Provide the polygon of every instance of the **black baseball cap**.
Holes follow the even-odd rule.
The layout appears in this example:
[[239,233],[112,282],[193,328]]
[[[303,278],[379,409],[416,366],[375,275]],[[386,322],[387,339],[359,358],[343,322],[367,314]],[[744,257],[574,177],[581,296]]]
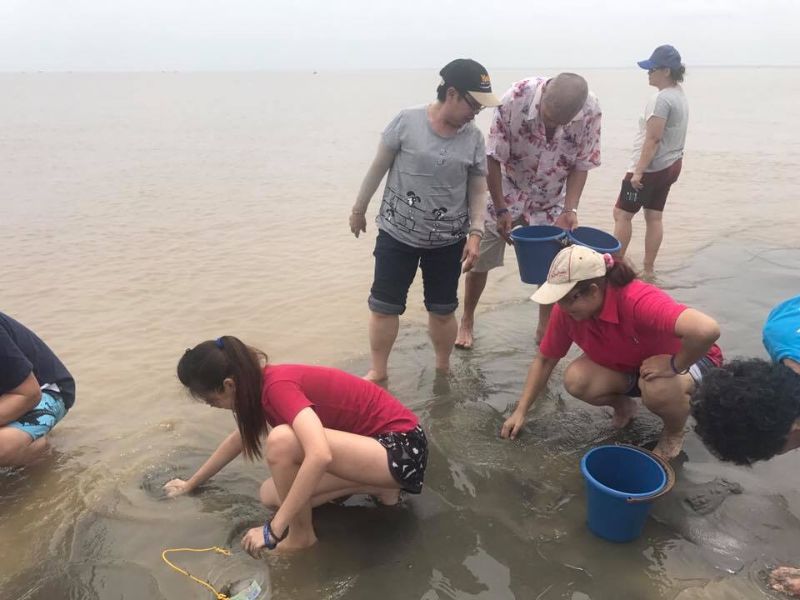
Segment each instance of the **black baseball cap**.
[[447,64],[439,73],[445,85],[453,87],[461,93],[468,93],[479,103],[485,107],[493,107],[498,106],[502,103],[492,92],[490,78],[485,68],[479,63],[471,59],[456,59]]

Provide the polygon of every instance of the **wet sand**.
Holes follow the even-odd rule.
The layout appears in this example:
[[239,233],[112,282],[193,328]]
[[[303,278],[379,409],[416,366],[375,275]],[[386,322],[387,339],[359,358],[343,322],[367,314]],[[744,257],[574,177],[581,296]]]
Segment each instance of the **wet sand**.
[[[359,107],[333,93],[340,82],[286,75],[282,85],[323,93],[340,119],[323,119],[309,94],[292,106],[270,105],[271,83],[256,76],[85,76],[1,76],[10,93],[0,103],[15,125],[0,147],[8,193],[0,201],[11,234],[3,241],[2,310],[19,318],[46,338],[79,378],[77,406],[55,430],[52,462],[19,474],[0,473],[0,587],[9,598],[203,598],[211,595],[165,566],[159,555],[165,547],[227,545],[266,515],[255,500],[264,467],[237,460],[194,496],[166,502],[157,486],[175,473],[190,474],[234,425],[228,414],[198,405],[181,394],[173,368],[185,346],[228,332],[263,347],[277,361],[301,360],[335,365],[359,374],[366,370],[366,297],[370,281],[372,237],[353,241],[346,227],[346,213],[382,126],[398,108],[428,96],[428,78],[411,73],[406,97],[376,89],[376,103]],[[632,427],[616,435],[607,413],[575,401],[564,392],[557,373],[521,439],[509,444],[496,436],[502,421],[515,402],[532,356],[536,310],[509,254],[506,267],[493,275],[479,316],[476,350],[454,354],[452,376],[436,378],[417,281],[392,360],[389,388],[422,417],[432,444],[425,493],[396,508],[375,507],[362,498],[317,511],[320,544],[305,554],[256,562],[239,551],[229,558],[202,556],[177,561],[223,581],[260,573],[276,598],[620,598],[752,598],[762,597],[764,568],[797,558],[792,542],[800,531],[800,482],[794,454],[748,469],[719,464],[690,434],[674,492],[657,502],[641,540],[617,546],[594,538],[586,529],[583,485],[577,464],[586,449],[613,439],[640,443],[657,436],[659,422],[642,411]],[[693,116],[687,167],[670,200],[658,282],[676,297],[719,318],[725,355],[762,355],[760,325],[772,304],[798,291],[795,184],[798,135],[789,126],[778,129],[768,144],[759,132],[776,128],[797,85],[793,70],[697,70],[690,80]],[[604,108],[604,166],[590,176],[580,215],[584,224],[611,228],[610,205],[625,165],[636,116],[648,92],[635,71],[587,72]],[[779,90],[755,108],[747,89],[730,105],[719,105],[744,79],[770,83]],[[643,223],[636,221],[632,257],[640,261]],[[747,134],[721,135],[743,120]],[[351,84],[365,84],[371,77],[350,74]],[[314,132],[314,146],[301,142]]]

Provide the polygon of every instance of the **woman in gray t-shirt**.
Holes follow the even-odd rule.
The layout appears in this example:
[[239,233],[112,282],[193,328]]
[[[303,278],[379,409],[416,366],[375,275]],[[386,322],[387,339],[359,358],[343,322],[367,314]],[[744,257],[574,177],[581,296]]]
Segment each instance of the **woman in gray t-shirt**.
[[662,214],[671,185],[676,182],[680,174],[688,121],[688,104],[680,83],[683,79],[685,69],[678,51],[671,45],[657,47],[649,59],[638,62],[639,67],[648,70],[649,84],[659,91],[650,99],[640,120],[630,164],[614,209],[615,235],[622,244],[621,255],[625,255],[632,233],[632,217],[643,207],[646,226],[644,267],[645,275],[652,276],[656,257],[663,237]]
[[471,59],[456,59],[443,68],[435,102],[401,111],[384,130],[376,157],[363,182],[349,219],[350,230],[357,237],[366,230],[366,209],[382,178],[388,173],[377,220],[378,232],[375,248],[375,273],[368,301],[370,312],[369,330],[371,366],[366,378],[375,381],[387,379],[388,359],[399,328],[399,316],[405,311],[408,290],[419,268],[422,272],[424,304],[429,314],[429,331],[435,352],[436,369],[447,370],[457,330],[454,312],[458,306],[457,292],[460,273],[471,269],[478,256],[483,232],[486,191],[486,155],[483,135],[472,120],[484,107],[500,105],[500,101],[492,94],[490,78],[484,67]]

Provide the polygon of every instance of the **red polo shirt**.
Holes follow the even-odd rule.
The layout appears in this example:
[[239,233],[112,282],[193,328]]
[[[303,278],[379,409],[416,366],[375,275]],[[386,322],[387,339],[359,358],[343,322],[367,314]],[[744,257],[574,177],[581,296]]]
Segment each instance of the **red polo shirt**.
[[327,367],[289,364],[275,365],[270,364],[263,369],[262,405],[267,422],[273,427],[283,424],[291,425],[299,412],[307,407],[312,407],[324,427],[371,437],[386,432],[406,432],[416,428],[419,419],[395,397],[378,385],[337,369]]
[[[679,315],[688,307],[678,303],[657,287],[635,279],[621,289],[607,284],[603,306],[599,316],[581,321],[574,320],[556,304],[553,309],[545,335],[540,346],[541,354],[549,358],[559,359],[565,356],[574,341],[591,361],[618,372],[636,373],[645,359],[655,355],[677,353],[681,346],[681,340],[675,333],[675,324]],[[722,362],[722,354],[716,343],[706,356],[719,367]]]

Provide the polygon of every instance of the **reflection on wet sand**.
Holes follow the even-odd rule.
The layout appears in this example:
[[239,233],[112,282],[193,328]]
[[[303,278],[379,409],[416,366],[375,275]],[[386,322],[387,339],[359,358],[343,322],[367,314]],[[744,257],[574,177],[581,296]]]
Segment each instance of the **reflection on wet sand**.
[[[672,493],[656,502],[641,539],[619,546],[595,538],[585,527],[585,499],[577,462],[588,448],[614,440],[643,444],[658,436],[659,420],[642,409],[631,426],[617,433],[611,426],[610,414],[567,396],[556,375],[518,441],[501,441],[497,435],[506,413],[512,408],[534,349],[532,341],[534,305],[520,302],[484,315],[475,351],[458,355],[449,377],[434,373],[422,329],[399,343],[393,356],[395,373],[414,373],[410,378],[394,377],[388,388],[421,415],[432,445],[425,492],[395,507],[379,507],[362,496],[319,508],[315,517],[320,543],[306,552],[254,561],[238,549],[225,566],[208,557],[192,562],[193,568],[223,583],[260,575],[271,587],[271,598],[410,598],[437,599],[574,598],[610,599],[623,597],[695,599],[729,597],[755,598],[764,588],[766,567],[795,559],[800,522],[785,499],[793,483],[771,471],[745,470],[717,463],[691,433],[683,455],[676,463],[678,482]],[[158,558],[163,547],[228,545],[237,549],[240,534],[268,514],[255,498],[264,467],[236,462],[192,496],[165,502],[159,486],[177,474],[187,474],[205,459],[211,439],[192,444],[185,437],[160,464],[141,464],[129,480],[119,479],[78,499],[88,505],[72,528],[54,528],[41,549],[56,557],[50,567],[21,570],[2,582],[10,597],[37,599],[86,598],[102,600],[119,597],[166,598],[202,596],[188,581],[165,568]],[[758,353],[756,330],[771,303],[793,291],[786,265],[797,264],[800,254],[789,250],[757,254],[722,245],[704,250],[689,267],[661,276],[676,297],[718,317],[726,333],[722,342],[729,355]],[[17,513],[38,479],[35,470],[18,477],[3,473],[2,509]],[[60,478],[49,481],[63,502],[70,467],[59,467]],[[743,260],[753,263],[741,279],[714,275],[734,272]],[[364,359],[340,365],[353,372],[363,372]],[[743,295],[741,289],[765,290],[763,294]],[[737,329],[750,333],[738,338]]]

